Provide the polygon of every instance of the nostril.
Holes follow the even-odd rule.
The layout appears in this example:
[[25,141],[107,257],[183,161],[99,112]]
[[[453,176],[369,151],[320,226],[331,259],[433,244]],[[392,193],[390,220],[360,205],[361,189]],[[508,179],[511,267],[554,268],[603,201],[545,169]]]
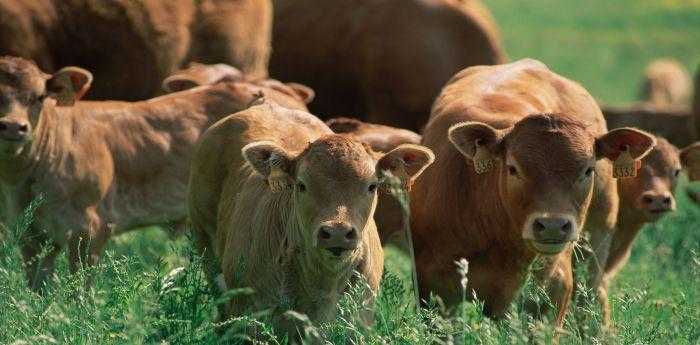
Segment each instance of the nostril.
[[331,238],[331,233],[326,229],[321,229],[321,231],[319,233],[319,238],[323,240],[327,240]]
[[546,226],[539,221],[540,220],[535,220],[533,224],[533,229],[538,232],[544,231],[546,227],[544,227]]
[[356,239],[357,235],[355,230],[354,228],[344,236],[348,240],[352,240]]
[[670,205],[672,201],[672,198],[667,196],[668,197],[663,198],[662,202],[663,202],[664,205]]
[[0,123],[0,131],[8,130],[7,129],[7,125],[4,123]]
[[27,124],[23,124],[18,127],[18,131],[21,133],[26,133],[28,130],[29,129]]
[[568,233],[569,232],[572,230],[572,223],[570,221],[566,221],[566,223],[562,226],[562,230]]
[[642,202],[645,204],[649,204],[653,203],[654,199],[653,197],[646,195],[642,197]]

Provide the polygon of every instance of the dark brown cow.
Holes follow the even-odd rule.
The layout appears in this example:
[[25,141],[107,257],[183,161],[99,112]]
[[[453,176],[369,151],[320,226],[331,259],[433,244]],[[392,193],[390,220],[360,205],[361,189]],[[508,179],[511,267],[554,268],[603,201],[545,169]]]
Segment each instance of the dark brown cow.
[[426,298],[432,290],[452,305],[461,300],[462,296],[454,261],[465,257],[469,262],[467,297],[474,290],[477,298],[484,301],[486,315],[501,316],[522,286],[528,267],[537,256],[544,256],[546,268],[537,272],[538,281],[547,286],[552,301],[558,306],[557,325],[562,324],[572,291],[571,250],[582,229],[599,228],[611,233],[617,214],[617,193],[609,160],[640,159],[653,147],[654,138],[638,130],[624,128],[608,132],[596,101],[579,85],[552,72],[540,62],[527,59],[504,65],[468,67],[451,79],[436,101],[422,143],[436,152],[437,160],[416,182],[411,193],[411,216],[421,297]]
[[[692,179],[694,173],[693,168],[700,167],[699,161],[693,162],[689,157],[693,155],[700,156],[700,142],[681,151],[662,137],[657,137],[656,145],[652,151],[642,159],[643,164],[636,178],[628,179],[618,179],[617,183],[620,200],[620,205],[616,229],[611,239],[604,239],[610,243],[591,243],[595,247],[609,247],[603,275],[599,286],[600,299],[603,304],[604,320],[607,325],[611,324],[611,313],[607,298],[609,283],[623,266],[629,257],[633,242],[639,232],[645,224],[656,221],[664,215],[676,210],[676,202],[673,193],[676,187],[681,168],[685,167]],[[679,155],[680,151],[684,156],[683,167]],[[603,238],[599,236],[594,238]]]
[[445,0],[370,0],[366,1],[346,0],[275,0],[274,4],[273,49],[270,64],[271,74],[284,79],[299,81],[313,88],[318,93],[318,100],[311,106],[315,114],[359,114],[365,121],[415,130],[420,129],[428,119],[431,104],[441,88],[454,73],[467,66],[502,63],[505,59],[498,32],[489,12],[478,0],[463,1]]
[[162,80],[189,60],[207,63],[224,62],[239,68],[249,75],[258,78],[266,78],[270,47],[272,12],[270,0],[204,0],[200,1],[182,0],[118,0],[114,1],[92,0],[5,0],[0,3],[0,55],[13,55],[35,60],[43,70],[52,72],[64,65],[82,66],[94,72],[96,76],[92,90],[86,97],[95,99],[144,100],[157,94]]
[[213,125],[203,135],[192,165],[189,198],[189,212],[198,248],[204,257],[210,279],[218,281],[220,288],[252,287],[255,295],[233,298],[225,314],[242,314],[271,308],[278,331],[295,332],[282,324],[282,313],[289,309],[305,313],[315,322],[329,321],[335,316],[338,299],[353,279],[353,271],[358,271],[368,283],[373,293],[366,297],[371,301],[378,289],[383,267],[383,253],[372,216],[376,207],[378,187],[387,169],[408,183],[434,160],[432,152],[418,145],[403,145],[376,159],[366,146],[350,136],[335,134],[317,118],[306,112],[294,111],[270,104],[262,104],[230,116]]
[[[0,62],[0,187],[2,222],[12,221],[39,194],[45,195],[45,202],[37,211],[34,222],[24,236],[22,250],[27,266],[27,274],[31,285],[37,289],[52,270],[54,259],[63,247],[68,247],[70,269],[74,272],[80,262],[91,264],[97,261],[103,247],[110,236],[136,227],[174,223],[178,226],[186,217],[186,188],[189,175],[189,163],[194,144],[205,129],[224,116],[246,108],[264,92],[268,101],[277,102],[296,109],[306,109],[303,101],[262,86],[243,82],[230,82],[197,88],[140,102],[78,102],[70,106],[88,87],[92,77],[88,71],[73,67],[65,68],[53,75],[44,74],[32,63],[21,58],[1,57]],[[35,257],[46,242],[53,248],[40,263]]]

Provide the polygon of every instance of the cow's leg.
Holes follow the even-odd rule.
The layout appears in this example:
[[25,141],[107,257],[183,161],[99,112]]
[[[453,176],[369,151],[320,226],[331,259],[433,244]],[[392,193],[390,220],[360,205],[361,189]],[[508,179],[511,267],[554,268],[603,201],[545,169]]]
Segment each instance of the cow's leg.
[[[110,228],[102,224],[95,207],[90,207],[83,212],[81,223],[83,229],[69,239],[68,250],[68,254],[69,268],[71,273],[75,273],[82,267],[86,268],[96,265],[98,261],[110,234]],[[86,285],[90,286],[90,278],[87,278]]]
[[58,245],[49,240],[42,232],[36,231],[32,226],[24,237],[22,242],[21,249],[27,280],[31,289],[35,291],[40,291],[48,277],[53,274],[55,261],[56,258],[61,249]]
[[[534,277],[538,285],[544,288],[550,301],[555,305],[556,311],[555,325],[559,330],[563,325],[565,316],[571,301],[573,290],[573,276],[571,258],[572,248],[570,247],[562,252],[554,256],[544,258],[544,266],[540,269],[534,272]],[[537,305],[532,304],[527,306],[529,312],[535,314],[543,314],[549,311],[547,306]]]

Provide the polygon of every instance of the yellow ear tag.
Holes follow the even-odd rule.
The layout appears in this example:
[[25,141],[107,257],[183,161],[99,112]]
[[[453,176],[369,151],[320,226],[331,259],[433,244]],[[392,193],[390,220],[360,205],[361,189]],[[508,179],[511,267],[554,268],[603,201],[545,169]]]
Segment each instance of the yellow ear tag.
[[641,166],[641,161],[635,160],[629,152],[628,146],[624,146],[622,151],[618,157],[613,163],[613,178],[633,178],[637,176],[637,171]]
[[485,146],[480,143],[480,140],[477,140],[475,144],[476,148],[475,154],[473,158],[473,162],[476,174],[482,174],[488,172],[493,169],[494,165],[494,161],[492,155]]

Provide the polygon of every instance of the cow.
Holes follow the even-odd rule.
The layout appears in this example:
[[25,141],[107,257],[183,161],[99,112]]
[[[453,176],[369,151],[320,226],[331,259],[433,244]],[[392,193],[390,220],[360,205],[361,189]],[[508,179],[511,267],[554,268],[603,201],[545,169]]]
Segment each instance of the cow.
[[[186,189],[194,143],[208,126],[227,115],[246,108],[257,101],[261,91],[265,93],[265,98],[296,109],[307,109],[301,100],[262,86],[245,82],[230,82],[201,87],[140,102],[94,101],[76,102],[87,90],[92,79],[91,73],[81,68],[67,67],[52,75],[45,74],[31,61],[13,57],[0,57],[0,191],[3,207],[1,221],[10,222],[33,200],[43,194],[45,199],[41,207],[37,209],[34,222],[22,239],[22,251],[27,267],[27,274],[30,286],[38,290],[52,271],[54,260],[62,248],[68,247],[69,269],[75,272],[81,263],[94,264],[110,235],[143,226],[165,224],[181,225],[186,216]],[[41,262],[34,260],[44,244],[50,244],[51,250]]]
[[645,70],[642,84],[640,92],[641,97],[644,102],[658,108],[673,108],[688,109],[693,87],[691,79],[688,72],[682,64],[676,60],[671,58],[665,58],[652,61]]
[[376,159],[368,147],[351,136],[333,133],[321,120],[306,112],[286,109],[273,104],[263,103],[225,118],[209,128],[203,135],[192,163],[188,204],[191,223],[197,247],[203,257],[208,277],[222,290],[245,287],[254,288],[254,295],[233,298],[223,313],[240,315],[251,311],[273,309],[273,324],[285,329],[281,313],[291,309],[307,314],[313,322],[328,321],[334,317],[338,300],[349,284],[357,280],[352,272],[357,271],[370,287],[372,294],[377,292],[383,268],[383,254],[374,221],[372,217],[377,203],[377,191],[387,170],[409,184],[434,158],[432,152],[418,145],[401,145]]
[[[278,93],[282,93],[307,105],[314,100],[315,94],[312,89],[304,85],[298,83],[290,82],[283,83],[275,79],[263,78],[262,79],[253,77],[246,74],[234,67],[226,64],[204,64],[193,62],[186,68],[176,71],[162,82],[162,89],[168,93],[187,90],[196,87],[206,85],[210,85],[222,82],[237,82],[253,84],[260,86]],[[275,100],[278,104],[286,105],[282,103],[284,98],[277,97]],[[291,108],[296,108],[298,105],[290,105]]]
[[[410,130],[363,122],[354,118],[342,117],[335,117],[325,122],[334,133],[344,133],[352,135],[359,140],[369,145],[374,152],[386,153],[402,144],[419,144],[422,136]],[[401,237],[405,235],[401,232],[407,229],[408,213],[398,198],[402,197],[394,192],[401,192],[394,190],[390,184],[383,184],[379,190],[379,197],[375,218],[381,242],[384,245],[391,243],[409,245],[401,242]]]
[[311,107],[314,114],[357,114],[365,121],[418,131],[427,120],[432,102],[444,84],[456,72],[468,66],[503,63],[506,58],[496,25],[489,12],[478,0],[463,1],[445,0],[376,0],[368,1],[342,0],[274,0],[273,44],[269,73],[284,80],[295,80],[310,86],[318,93],[318,99]]
[[[680,154],[680,158],[683,165],[687,170],[689,179],[691,182],[700,181],[700,143],[696,142],[682,150]],[[695,192],[689,189],[687,190],[688,194],[692,200],[698,204],[700,204],[700,192]]]
[[610,161],[616,161],[617,173],[631,175],[636,161],[644,157],[654,144],[654,137],[633,128],[621,128],[608,132],[598,105],[586,90],[578,84],[554,73],[538,60],[524,59],[510,64],[470,67],[456,74],[444,88],[433,106],[431,117],[423,133],[422,144],[434,151],[438,159],[416,181],[411,192],[411,222],[420,292],[423,299],[436,292],[450,306],[462,300],[458,275],[454,265],[455,260],[466,258],[469,262],[467,298],[474,292],[477,299],[483,300],[485,315],[501,317],[522,286],[530,264],[539,256],[546,266],[535,274],[538,282],[547,288],[549,296],[559,309],[554,323],[561,327],[573,288],[571,262],[572,247],[581,232],[591,228],[598,228],[607,233],[612,233],[617,214],[618,198]]
[[133,101],[147,99],[157,94],[162,80],[189,61],[208,63],[224,62],[239,68],[246,74],[258,78],[266,78],[270,50],[272,15],[271,0],[204,0],[200,1],[182,0],[123,0],[113,1],[91,0],[7,0],[0,2],[0,55],[12,55],[34,60],[45,71],[55,72],[60,66],[73,65],[84,67],[97,75],[87,99],[99,100],[112,99]]
[[[681,151],[662,137],[657,137],[655,147],[642,159],[642,166],[635,179],[617,179],[618,192],[620,200],[618,218],[615,231],[610,238],[604,240],[610,243],[591,243],[595,247],[603,246],[608,248],[607,258],[604,264],[603,274],[598,291],[601,295],[599,299],[602,303],[604,321],[605,325],[611,325],[611,313],[607,297],[610,282],[624,265],[629,257],[633,242],[639,232],[645,224],[653,223],[669,212],[676,211],[676,202],[673,194],[677,184],[682,168],[686,168],[692,178],[693,170],[693,163],[687,157],[700,154],[700,142]],[[685,159],[681,161],[681,153]]]

